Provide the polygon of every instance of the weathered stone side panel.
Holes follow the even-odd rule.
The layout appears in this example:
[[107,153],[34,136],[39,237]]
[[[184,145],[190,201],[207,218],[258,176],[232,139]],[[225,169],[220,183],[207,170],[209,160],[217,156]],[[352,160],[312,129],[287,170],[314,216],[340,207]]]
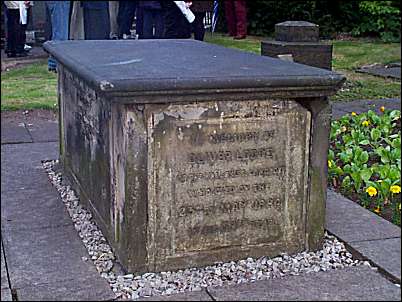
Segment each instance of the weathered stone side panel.
[[64,68],[60,68],[60,83],[61,97],[60,102],[62,114],[61,119],[62,135],[61,140],[63,145],[61,156],[65,169],[79,186],[81,199],[89,204],[94,210],[95,214],[103,225],[103,229],[108,229],[110,225],[110,216],[109,212],[110,204],[110,176],[109,165],[110,167],[108,132],[109,126],[110,104],[106,99],[101,97],[91,88],[84,83],[81,79]]
[[211,102],[182,105],[174,104],[162,106],[146,105],[148,128],[148,171],[149,175],[148,228],[148,248],[150,269],[162,269],[207,264],[217,261],[231,260],[249,256],[275,255],[285,251],[290,252],[305,249],[305,210],[307,194],[307,174],[310,126],[310,112],[297,103],[289,100],[272,100],[255,102]]
[[147,213],[147,131],[142,110],[144,106],[138,105],[128,105],[114,104],[112,107],[112,119],[110,135],[111,149],[111,194],[112,198],[111,209],[111,214],[114,233],[115,249],[123,265],[133,271],[145,271],[147,262],[146,245]]
[[309,197],[307,207],[306,225],[307,247],[310,250],[316,250],[321,248],[325,229],[325,213],[327,185],[327,159],[329,144],[329,137],[331,122],[331,105],[326,98],[317,99],[313,98],[299,101],[301,104],[311,111],[312,118],[311,141],[310,147],[309,176]]

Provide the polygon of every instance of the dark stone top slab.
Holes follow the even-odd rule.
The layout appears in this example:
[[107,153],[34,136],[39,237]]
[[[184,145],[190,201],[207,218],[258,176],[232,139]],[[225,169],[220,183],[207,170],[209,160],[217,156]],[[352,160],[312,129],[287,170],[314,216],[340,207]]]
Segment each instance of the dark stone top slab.
[[297,92],[303,92],[304,96],[315,95],[327,95],[335,93],[345,79],[343,75],[321,69],[245,52],[193,40],[153,40],[111,41],[103,40],[101,41],[49,41],[44,44],[45,50],[52,54],[61,64],[72,72],[77,74],[97,90],[115,95],[140,94],[151,94],[160,93],[181,94],[186,91],[196,92],[197,95],[205,93],[214,94],[237,91],[251,93],[255,91],[263,92],[274,90],[287,92],[291,89],[293,95],[297,96]]
[[288,21],[280,23],[275,25],[275,38],[277,41],[298,42],[318,42],[319,38],[319,26],[315,24],[309,22],[303,21]]

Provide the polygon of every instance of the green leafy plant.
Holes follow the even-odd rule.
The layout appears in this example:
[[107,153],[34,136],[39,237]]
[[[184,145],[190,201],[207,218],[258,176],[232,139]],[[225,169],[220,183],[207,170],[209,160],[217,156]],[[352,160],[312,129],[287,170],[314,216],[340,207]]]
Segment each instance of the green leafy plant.
[[330,135],[331,147],[328,154],[328,172],[329,182],[335,189],[340,191],[345,195],[359,202],[364,206],[400,225],[400,212],[401,202],[400,198],[401,184],[401,112],[397,110],[387,110],[382,106],[380,115],[371,110],[360,114],[352,113],[344,116],[337,120],[332,122]]

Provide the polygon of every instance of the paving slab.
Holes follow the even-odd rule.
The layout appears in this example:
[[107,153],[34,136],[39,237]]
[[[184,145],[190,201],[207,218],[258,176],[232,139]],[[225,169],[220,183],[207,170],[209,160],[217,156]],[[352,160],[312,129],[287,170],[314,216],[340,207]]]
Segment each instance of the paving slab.
[[373,213],[354,202],[331,190],[327,190],[326,217],[326,228],[328,231],[347,243],[362,241],[383,239],[396,238],[401,236],[401,229],[397,226]]
[[1,289],[1,301],[12,301],[12,295],[10,289]]
[[23,125],[8,124],[3,124],[2,122],[1,127],[1,144],[20,143],[29,143],[33,141],[27,128]]
[[26,125],[29,132],[33,140],[33,142],[57,142],[59,139],[59,131],[58,122],[54,120],[50,120],[46,121],[38,120],[40,121],[32,121],[32,123],[27,123]]
[[110,301],[114,299],[114,295],[111,290],[105,290],[104,285],[104,281],[99,279],[94,280],[80,280],[80,282],[73,280],[68,280],[61,282],[55,282],[22,288],[17,291],[17,297],[19,301]]
[[377,272],[366,266],[360,266],[322,272],[305,274],[297,276],[293,276],[277,279],[240,284],[234,286],[216,287],[209,287],[208,291],[213,298],[217,301],[326,301],[400,301],[401,297],[401,289]]
[[42,160],[58,158],[58,143],[54,142],[48,143],[33,143],[13,145],[1,145],[1,190],[2,194],[7,191],[14,191],[26,189],[36,189],[49,184],[49,181],[47,175],[42,166]]
[[208,294],[205,289],[201,291],[198,291],[188,292],[180,294],[168,295],[159,296],[155,296],[144,298],[137,299],[134,301],[214,301]]
[[20,289],[26,287],[33,287],[42,284],[46,284],[50,282],[58,282],[62,283],[67,280],[75,279],[76,285],[71,284],[71,290],[78,288],[83,280],[93,281],[94,285],[99,284],[97,279],[101,279],[104,283],[103,290],[107,291],[111,290],[105,279],[101,278],[92,262],[90,261],[83,261],[82,257],[89,257],[87,252],[73,226],[71,225],[52,228],[48,228],[27,230],[14,230],[2,229],[3,241],[5,254],[7,261],[8,271],[11,285],[13,289]]
[[349,245],[354,249],[358,251],[365,257],[371,260],[373,263],[387,272],[400,283],[401,279],[401,238],[390,238],[392,239],[375,240],[371,241],[367,241],[353,242]]
[[332,102],[332,118],[337,119],[341,117],[346,114],[350,114],[351,112],[355,112],[358,114],[372,110],[379,114],[380,114],[380,107],[383,106],[388,109],[392,110],[396,110],[396,109],[400,110],[401,104],[401,100],[398,98],[389,98],[391,99],[368,100],[357,100],[345,102]]
[[53,159],[58,158],[59,152],[59,144],[56,142],[44,142],[40,143],[14,144],[7,144],[1,146],[1,162],[6,164],[6,166],[10,166],[11,164],[28,165],[34,163],[39,164],[42,160]]
[[2,229],[10,228],[11,229],[22,230],[38,228],[54,227],[64,225],[72,225],[72,222],[63,203],[56,190],[49,182],[45,185],[35,189],[26,189],[15,191],[8,191],[2,192],[2,204],[1,211]]

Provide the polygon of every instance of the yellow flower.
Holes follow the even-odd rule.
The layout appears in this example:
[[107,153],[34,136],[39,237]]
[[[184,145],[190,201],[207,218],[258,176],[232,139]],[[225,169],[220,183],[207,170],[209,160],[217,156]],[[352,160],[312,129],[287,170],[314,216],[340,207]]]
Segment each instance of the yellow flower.
[[401,187],[398,185],[393,185],[390,187],[390,191],[395,194],[397,194],[401,192]]
[[384,112],[385,111],[385,107],[383,106],[381,106],[380,109],[381,112]]
[[380,212],[380,207],[376,207],[374,210],[374,212],[378,213],[378,215],[381,211]]
[[342,126],[340,130],[342,131],[340,132],[346,132],[347,130],[346,126]]
[[366,120],[362,122],[362,125],[366,127],[369,126],[370,122]]
[[356,116],[357,115],[356,112],[351,112],[352,117],[353,116]]
[[371,186],[367,188],[366,191],[372,198],[374,196],[377,195],[377,191],[376,188],[375,188]]
[[328,160],[328,167],[331,168],[332,166],[332,164],[330,160]]
[[399,204],[398,209],[401,210],[401,204]]

